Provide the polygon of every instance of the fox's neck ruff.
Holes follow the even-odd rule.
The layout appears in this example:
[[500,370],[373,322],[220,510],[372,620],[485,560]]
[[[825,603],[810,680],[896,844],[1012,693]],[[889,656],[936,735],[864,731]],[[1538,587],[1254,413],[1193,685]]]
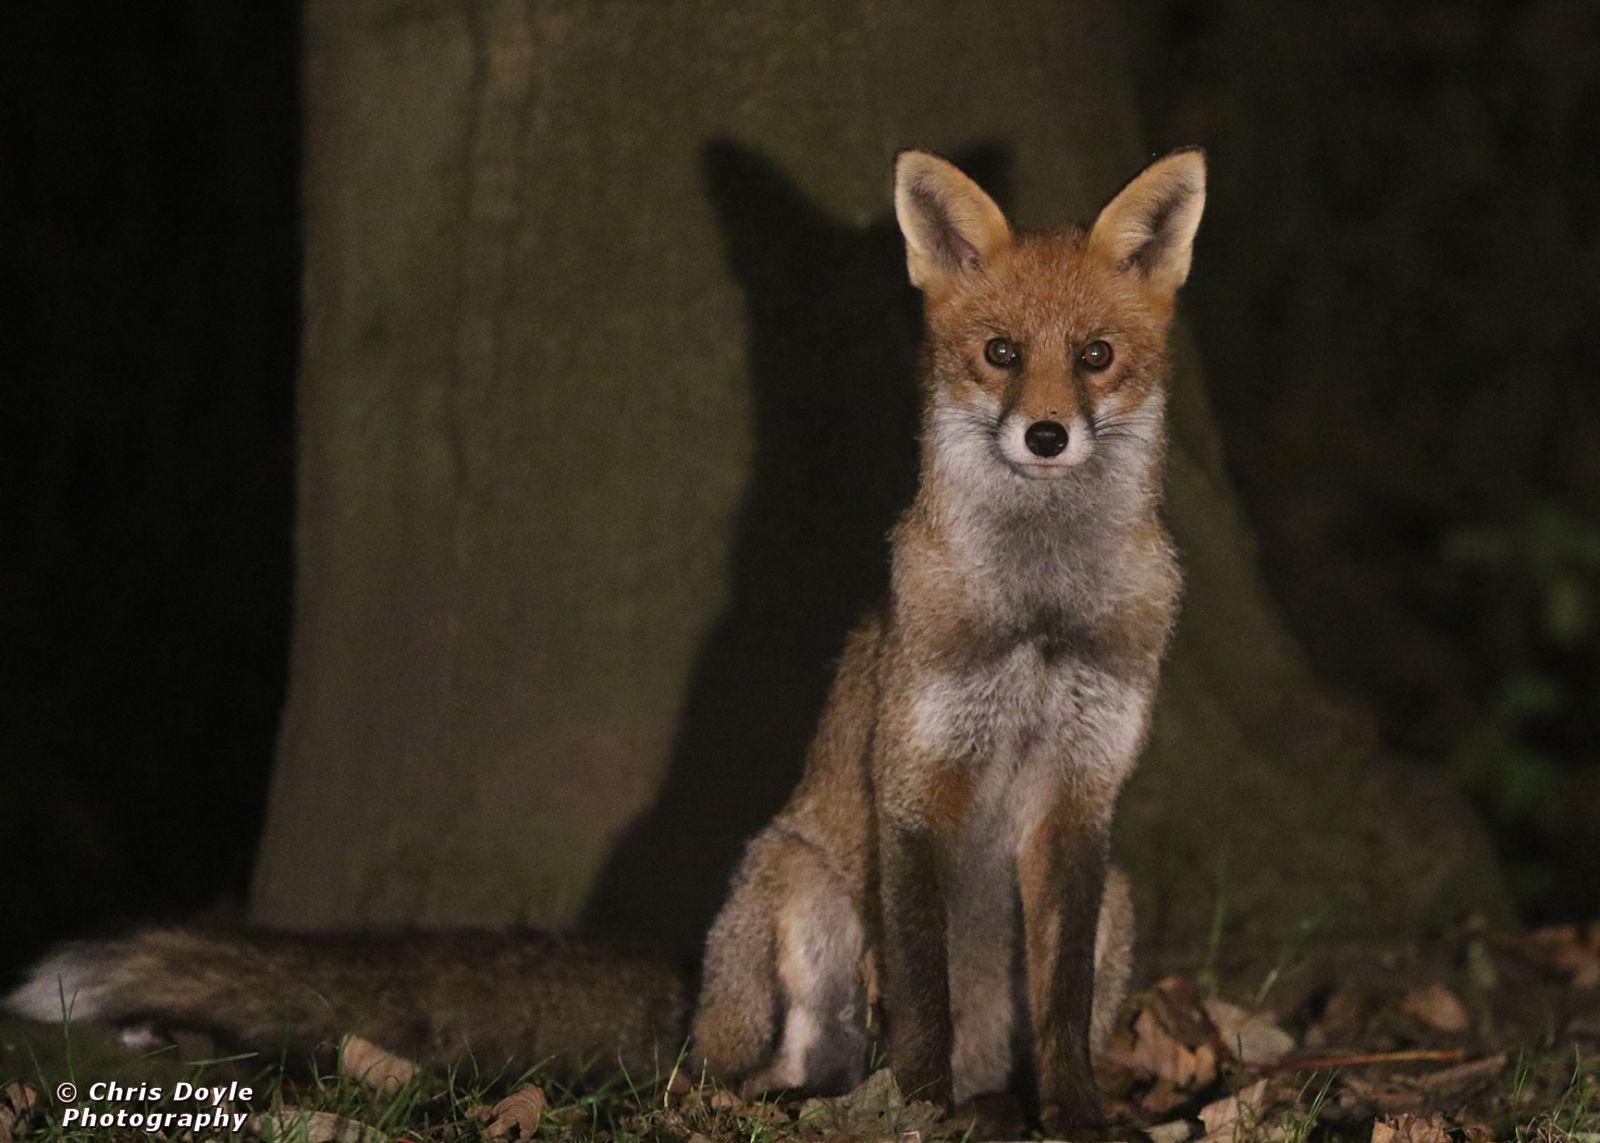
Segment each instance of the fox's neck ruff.
[[995,445],[995,417],[966,406],[932,404],[924,417],[921,488],[917,497],[924,517],[977,596],[1004,613],[996,618],[1025,621],[1028,613],[1068,611],[1086,619],[1113,608],[1142,589],[1137,552],[1157,532],[1165,441],[1165,396],[1158,388],[1134,412],[1108,420],[1097,434],[1091,455],[1082,463],[1051,478],[1031,478],[1006,463]]

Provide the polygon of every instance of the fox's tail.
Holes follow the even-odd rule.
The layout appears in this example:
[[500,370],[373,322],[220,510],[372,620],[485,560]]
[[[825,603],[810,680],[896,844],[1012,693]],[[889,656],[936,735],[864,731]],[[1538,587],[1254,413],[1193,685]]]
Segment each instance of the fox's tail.
[[687,982],[670,967],[587,939],[534,932],[419,933],[379,937],[325,937],[171,929],[66,945],[46,957],[0,1005],[16,1015],[47,1021],[78,1020],[204,1029],[240,1047],[274,1053],[324,1052],[348,1032],[358,1034],[389,1051],[420,1061],[451,1062],[471,1056],[481,1067],[623,1065],[636,1072],[669,1067],[682,1047],[687,1025]]

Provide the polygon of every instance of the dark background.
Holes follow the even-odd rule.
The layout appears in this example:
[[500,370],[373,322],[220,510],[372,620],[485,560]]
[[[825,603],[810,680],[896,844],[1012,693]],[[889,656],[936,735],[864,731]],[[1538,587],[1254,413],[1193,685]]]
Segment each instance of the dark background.
[[[1214,173],[1197,274],[1185,296],[1236,479],[1283,613],[1324,677],[1371,709],[1388,744],[1456,766],[1491,825],[1526,919],[1589,918],[1600,912],[1600,714],[1594,607],[1600,571],[1600,233],[1600,18],[1590,3],[1293,5],[1169,0],[1130,9],[1142,46],[1136,65],[1152,151],[1187,142],[1207,146]],[[159,6],[26,6],[13,12],[0,77],[7,94],[3,260],[14,304],[0,409],[0,765],[13,792],[0,801],[0,858],[11,871],[0,966],[57,937],[137,918],[229,909],[246,884],[284,689],[293,502],[293,387],[298,333],[298,15],[293,6],[193,3]]]

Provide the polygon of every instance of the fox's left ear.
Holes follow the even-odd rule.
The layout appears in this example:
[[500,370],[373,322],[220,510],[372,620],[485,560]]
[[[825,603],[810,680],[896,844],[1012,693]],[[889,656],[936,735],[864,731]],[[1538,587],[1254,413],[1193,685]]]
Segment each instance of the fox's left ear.
[[1091,229],[1089,245],[1122,270],[1137,272],[1155,288],[1172,294],[1184,283],[1190,270],[1193,242],[1204,209],[1206,171],[1204,153],[1197,148],[1175,151],[1151,164],[1122,189],[1102,211]]

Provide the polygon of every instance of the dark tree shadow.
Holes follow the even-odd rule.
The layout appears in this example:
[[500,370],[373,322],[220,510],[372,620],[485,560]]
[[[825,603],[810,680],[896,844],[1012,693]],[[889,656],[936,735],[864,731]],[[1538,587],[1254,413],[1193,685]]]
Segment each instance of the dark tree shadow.
[[[829,218],[763,157],[735,143],[714,142],[703,155],[705,185],[721,225],[728,258],[746,294],[757,453],[733,548],[733,599],[700,653],[681,721],[670,771],[656,804],[619,839],[592,897],[587,927],[650,942],[683,957],[695,956],[743,845],[781,805],[796,781],[843,639],[862,611],[887,589],[887,531],[915,489],[917,396],[914,376],[919,303],[906,281],[903,246],[889,211],[863,229]],[[993,151],[963,157],[963,163],[985,186],[996,186],[1003,158]]]

